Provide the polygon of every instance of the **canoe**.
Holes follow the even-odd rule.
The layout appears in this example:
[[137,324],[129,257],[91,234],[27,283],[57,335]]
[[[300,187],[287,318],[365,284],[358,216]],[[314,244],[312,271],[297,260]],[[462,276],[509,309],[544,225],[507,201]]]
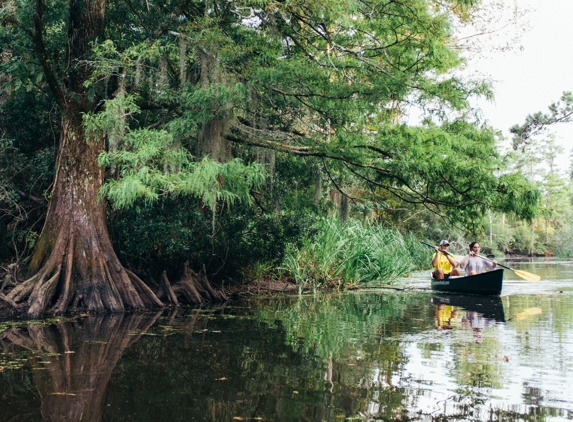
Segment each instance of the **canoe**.
[[437,280],[432,277],[431,280],[431,286],[432,290],[439,291],[486,295],[500,295],[502,290],[503,280],[503,269],[497,269],[488,272],[471,276],[453,276],[446,280]]
[[505,318],[503,304],[501,298],[495,295],[475,295],[451,293],[442,293],[432,295],[432,303],[436,305],[443,304],[462,308],[467,311],[473,312],[477,312],[485,318],[492,319],[498,322],[505,322]]

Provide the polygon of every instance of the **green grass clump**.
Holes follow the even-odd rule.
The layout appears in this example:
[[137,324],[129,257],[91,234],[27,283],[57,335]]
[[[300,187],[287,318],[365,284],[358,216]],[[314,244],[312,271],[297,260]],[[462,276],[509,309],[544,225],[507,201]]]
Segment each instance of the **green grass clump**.
[[389,284],[413,270],[427,266],[428,254],[413,236],[402,236],[401,232],[375,225],[369,225],[356,220],[350,220],[342,226],[337,218],[328,218],[319,221],[313,231],[316,235],[311,238],[305,238],[301,248],[289,247],[281,268],[290,273],[301,287],[310,287],[315,290],[322,287],[331,288],[341,288],[345,286],[358,284],[379,283]]

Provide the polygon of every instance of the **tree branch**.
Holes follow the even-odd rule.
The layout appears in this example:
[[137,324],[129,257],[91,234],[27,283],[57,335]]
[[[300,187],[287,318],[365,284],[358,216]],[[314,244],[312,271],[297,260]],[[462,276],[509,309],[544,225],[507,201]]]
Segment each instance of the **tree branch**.
[[33,19],[34,23],[34,26],[31,33],[37,56],[43,68],[50,89],[55,98],[56,102],[62,111],[67,110],[67,103],[64,91],[52,67],[50,66],[43,37],[43,23],[42,19],[45,6],[45,0],[36,0],[36,7]]

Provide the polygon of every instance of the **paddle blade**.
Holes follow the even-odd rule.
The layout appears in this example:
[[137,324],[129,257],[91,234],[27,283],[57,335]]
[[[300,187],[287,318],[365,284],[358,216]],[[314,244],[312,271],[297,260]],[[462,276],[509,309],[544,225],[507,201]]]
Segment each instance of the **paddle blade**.
[[533,282],[539,282],[541,278],[540,276],[525,271],[517,270],[513,270],[515,274],[524,279]]

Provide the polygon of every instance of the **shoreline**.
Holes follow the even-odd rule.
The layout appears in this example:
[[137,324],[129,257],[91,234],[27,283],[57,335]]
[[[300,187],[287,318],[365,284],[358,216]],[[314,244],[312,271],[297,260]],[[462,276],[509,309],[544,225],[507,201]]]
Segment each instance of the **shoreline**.
[[[294,296],[299,294],[299,286],[291,281],[283,281],[268,279],[263,279],[259,281],[254,281],[248,284],[238,285],[232,286],[225,289],[225,294],[229,297],[229,301],[223,303],[229,304],[256,298],[270,298],[280,296]],[[36,321],[60,316],[65,317],[71,317],[93,313],[82,309],[72,310],[62,315],[56,315],[47,313],[42,317],[38,319],[28,319],[27,314],[28,306],[25,304],[21,304],[15,308],[8,303],[0,299],[0,324],[4,322],[15,322]],[[340,291],[350,291],[379,289],[384,290],[405,291],[409,289],[399,285],[393,285],[382,284],[378,285],[352,285]],[[203,306],[211,306],[208,302],[202,305],[196,305],[182,304],[179,308],[188,308],[190,309]],[[302,290],[301,295],[312,294],[312,289],[308,288]],[[333,289],[320,289],[320,293],[327,293],[333,291]],[[164,310],[176,308],[172,305],[165,305]],[[160,310],[161,308],[142,310],[140,312],[147,312],[155,310]],[[124,313],[135,312],[132,310],[125,310]],[[221,304],[211,304],[214,306]]]

